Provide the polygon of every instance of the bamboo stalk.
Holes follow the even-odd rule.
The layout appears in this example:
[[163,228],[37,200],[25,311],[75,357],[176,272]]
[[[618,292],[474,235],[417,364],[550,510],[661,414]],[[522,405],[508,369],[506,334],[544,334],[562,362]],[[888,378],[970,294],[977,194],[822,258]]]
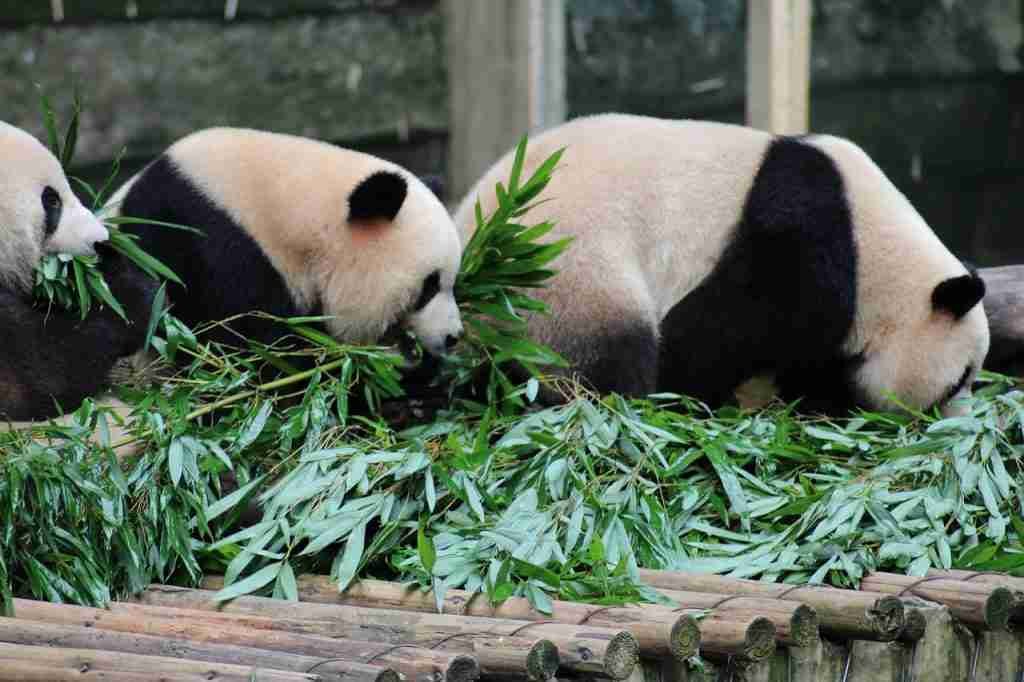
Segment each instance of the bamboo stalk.
[[893,595],[815,586],[802,587],[731,578],[716,575],[640,569],[640,578],[647,584],[660,589],[754,596],[807,604],[817,612],[820,630],[834,637],[878,641],[892,641],[898,636],[905,622],[904,604]]
[[320,680],[319,675],[275,670],[267,670],[249,666],[186,660],[174,658],[82,649],[19,645],[0,642],[0,668],[5,668],[11,662],[25,663],[38,668],[47,668],[76,671],[79,676],[85,673],[143,673],[149,681],[161,675],[189,675],[190,679],[205,680],[215,679],[227,682],[249,682],[254,679],[263,682],[306,682]]
[[681,608],[696,609],[713,609],[717,612],[734,610],[755,613],[768,619],[774,624],[778,643],[787,646],[803,647],[812,645],[819,640],[819,623],[817,613],[813,607],[803,603],[756,597],[738,597],[731,595],[660,589],[660,593],[676,602]]
[[[676,612],[669,608],[653,605],[616,607],[609,608],[556,600],[551,614],[543,614],[534,610],[527,599],[511,598],[496,607],[489,604],[485,595],[458,590],[446,590],[442,606],[445,613],[528,621],[552,621],[564,624],[584,624],[589,628],[624,628],[633,636],[643,657],[656,658],[671,655],[683,661],[697,654],[701,641],[701,633],[696,621],[691,615]],[[437,609],[433,594],[396,583],[371,580],[361,580],[340,593],[329,577],[305,575],[298,579],[299,596],[302,601],[396,610],[435,613]],[[204,588],[217,590],[223,586],[223,577],[209,576],[201,582]],[[542,632],[555,643],[564,655],[563,643],[531,626],[530,631],[538,635]]]
[[1016,604],[1015,594],[1004,586],[977,584],[960,580],[940,578],[921,578],[891,573],[875,572],[862,579],[861,588],[869,590],[900,595],[911,595],[945,605],[956,619],[975,626],[996,630],[1008,630],[1011,612]]
[[238,645],[362,663],[375,663],[393,668],[415,682],[471,682],[479,677],[479,665],[473,656],[434,651],[411,646],[390,646],[382,644],[273,631],[261,630],[199,620],[180,621],[171,619],[144,618],[94,608],[14,599],[16,617],[29,620],[67,625],[78,625],[122,632],[145,634],[200,642]]
[[322,679],[334,682],[402,682],[402,678],[392,669],[383,667],[249,647],[204,643],[140,634],[116,632],[88,627],[44,623],[12,618],[0,618],[0,641],[13,644],[36,645],[44,644],[91,650],[103,650],[133,654],[161,656],[217,663],[254,666],[261,668],[297,672],[315,671]]
[[539,636],[508,636],[523,623],[492,619],[407,613],[352,607],[340,608],[317,604],[305,604],[258,597],[240,597],[225,605],[214,601],[212,592],[165,587],[161,590],[150,589],[138,596],[141,603],[111,603],[110,612],[147,618],[198,620],[263,630],[273,630],[391,644],[407,644],[429,649],[476,654],[482,673],[524,677],[531,680],[547,680],[554,676],[559,666],[558,649],[552,642]]

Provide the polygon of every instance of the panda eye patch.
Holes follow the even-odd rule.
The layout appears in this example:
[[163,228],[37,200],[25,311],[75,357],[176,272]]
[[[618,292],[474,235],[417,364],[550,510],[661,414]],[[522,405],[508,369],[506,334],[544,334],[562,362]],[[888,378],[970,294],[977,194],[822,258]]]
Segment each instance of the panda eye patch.
[[427,277],[424,280],[420,295],[414,306],[414,310],[418,311],[425,307],[430,301],[440,290],[440,271],[434,271]]
[[44,234],[47,238],[54,233],[60,221],[62,209],[62,201],[58,193],[52,187],[46,186],[41,195],[41,200],[44,211],[45,218],[44,225]]

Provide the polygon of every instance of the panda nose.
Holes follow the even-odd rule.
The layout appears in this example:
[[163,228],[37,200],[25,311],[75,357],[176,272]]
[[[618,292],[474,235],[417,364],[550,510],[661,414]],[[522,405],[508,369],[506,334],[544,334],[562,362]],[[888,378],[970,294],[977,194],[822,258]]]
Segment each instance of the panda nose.
[[448,351],[455,347],[459,340],[459,336],[448,334],[445,339],[445,346]]

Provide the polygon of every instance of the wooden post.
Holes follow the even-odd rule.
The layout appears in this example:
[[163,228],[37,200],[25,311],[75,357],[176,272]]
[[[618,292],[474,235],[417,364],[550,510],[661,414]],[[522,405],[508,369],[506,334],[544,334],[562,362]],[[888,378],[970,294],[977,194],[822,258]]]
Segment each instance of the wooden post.
[[446,24],[450,114],[449,160],[449,200],[457,202],[486,169],[517,142],[523,134],[536,132],[565,120],[566,112],[565,85],[565,21],[564,0],[444,0],[443,7]]
[[797,134],[807,132],[809,123],[810,35],[811,0],[752,0],[748,5],[746,119],[748,125],[780,134]]

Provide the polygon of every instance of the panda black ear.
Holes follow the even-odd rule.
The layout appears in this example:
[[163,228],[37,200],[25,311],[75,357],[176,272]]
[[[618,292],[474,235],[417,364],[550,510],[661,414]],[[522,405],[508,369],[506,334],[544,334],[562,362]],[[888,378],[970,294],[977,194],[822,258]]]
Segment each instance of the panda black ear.
[[391,222],[399,212],[407,194],[407,182],[400,174],[390,171],[377,171],[359,183],[349,196],[349,222],[383,219]]
[[960,319],[984,298],[985,292],[985,283],[975,272],[969,274],[947,279],[937,285],[932,293],[932,303],[935,310],[948,312],[953,315],[955,319]]

